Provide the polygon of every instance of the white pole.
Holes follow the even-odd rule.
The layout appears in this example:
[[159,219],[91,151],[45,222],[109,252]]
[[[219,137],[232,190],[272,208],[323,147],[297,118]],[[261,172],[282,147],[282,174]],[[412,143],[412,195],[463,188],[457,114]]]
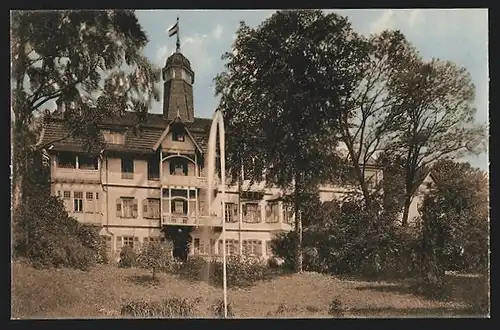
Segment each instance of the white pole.
[[225,219],[225,192],[226,188],[225,171],[225,131],[222,113],[218,110],[218,116],[220,148],[221,173],[222,189],[222,206],[223,210],[222,215],[222,230],[224,251],[223,256],[223,283],[224,305],[224,317],[227,318],[227,278],[226,255],[226,242]]
[[208,190],[207,196],[208,200],[208,205],[209,211],[211,204],[211,198],[213,178],[215,171],[216,130],[219,129],[220,150],[221,168],[222,199],[222,237],[223,249],[222,253],[223,257],[223,289],[224,311],[224,318],[227,318],[227,283],[226,250],[225,223],[225,178],[225,141],[224,136],[225,132],[222,114],[220,111],[216,111],[213,118],[208,145],[208,172],[207,176]]

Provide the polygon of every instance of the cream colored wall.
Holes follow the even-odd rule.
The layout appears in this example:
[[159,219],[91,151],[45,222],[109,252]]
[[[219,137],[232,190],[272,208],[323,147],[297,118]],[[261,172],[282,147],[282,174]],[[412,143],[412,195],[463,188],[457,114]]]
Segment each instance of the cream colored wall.
[[[61,197],[63,197],[63,191],[71,191],[71,196],[69,200],[62,200],[69,215],[77,219],[79,222],[100,225],[104,219],[103,214],[105,209],[103,202],[104,197],[102,191],[101,186],[97,184],[73,183],[54,183],[52,186],[52,194],[57,196],[57,191],[61,191]],[[83,193],[84,207],[82,213],[78,212],[74,212],[73,203],[74,193],[75,191]],[[95,197],[95,192],[99,193],[99,198],[96,202],[94,198],[95,208],[96,212],[90,213],[89,208],[86,203],[86,192],[93,192]]]
[[[160,198],[160,190],[153,188],[140,188],[108,186],[107,190],[104,194],[108,197],[105,202],[105,204],[108,208],[109,218],[106,224],[110,226],[117,225],[135,227],[153,227],[160,228],[160,219],[145,219],[143,213],[143,201],[148,198]],[[117,200],[121,197],[133,197],[137,200],[138,208],[137,218],[122,218],[117,215],[116,206]],[[110,203],[106,205],[106,201]]]
[[196,147],[195,146],[193,142],[187,134],[185,136],[184,142],[174,141],[172,139],[172,134],[170,131],[162,142],[161,144],[162,148],[163,151],[169,150],[190,151],[194,151]]
[[[121,169],[121,158],[107,157],[103,165],[103,173],[102,177],[103,183],[140,186],[146,186],[159,187],[159,182],[157,181],[148,180],[147,167],[147,160],[143,159],[134,159],[134,173],[133,178],[129,179],[123,179]],[[109,173],[105,173],[106,169],[106,160],[108,164],[107,170]]]

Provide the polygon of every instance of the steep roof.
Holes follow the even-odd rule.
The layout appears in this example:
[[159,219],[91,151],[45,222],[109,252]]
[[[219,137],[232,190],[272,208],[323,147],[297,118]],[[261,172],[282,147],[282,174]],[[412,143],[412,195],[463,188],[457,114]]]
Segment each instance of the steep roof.
[[[126,112],[123,116],[112,118],[108,118],[103,121],[103,128],[125,129],[125,141],[124,145],[106,144],[104,150],[113,151],[145,153],[152,153],[155,144],[171,121],[164,118],[162,114],[149,113],[145,114],[141,114],[133,112]],[[45,123],[43,136],[40,145],[52,144],[52,150],[67,151],[84,151],[83,139],[69,136],[69,130],[61,119],[54,117]],[[211,123],[211,119],[205,118],[194,118],[193,122],[184,124],[203,151],[206,151],[208,136]],[[100,146],[93,146],[92,151],[99,152]],[[101,135],[101,141],[104,145],[104,140]],[[138,127],[137,131],[133,127]]]

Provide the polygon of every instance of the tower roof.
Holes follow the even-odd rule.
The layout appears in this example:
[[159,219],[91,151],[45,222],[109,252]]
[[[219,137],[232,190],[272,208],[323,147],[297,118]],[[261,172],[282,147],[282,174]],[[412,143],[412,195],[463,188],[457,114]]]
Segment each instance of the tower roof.
[[191,67],[190,62],[183,54],[179,52],[175,52],[175,53],[168,57],[165,64],[165,67],[177,66],[181,66],[187,68],[192,71]]

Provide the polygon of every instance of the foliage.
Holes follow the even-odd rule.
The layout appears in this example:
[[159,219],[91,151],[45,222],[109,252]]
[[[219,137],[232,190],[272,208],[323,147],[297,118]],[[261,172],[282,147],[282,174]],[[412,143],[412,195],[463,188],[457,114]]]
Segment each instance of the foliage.
[[118,267],[125,268],[135,267],[137,264],[137,260],[138,258],[137,253],[134,248],[133,248],[129,246],[123,246],[120,252],[120,258]]
[[329,305],[328,314],[333,317],[340,317],[344,315],[344,310],[342,302],[339,298],[334,298]]
[[133,10],[58,10],[30,11],[11,11],[11,70],[13,126],[13,208],[16,215],[20,206],[25,204],[24,195],[28,190],[24,182],[29,173],[26,162],[30,150],[34,148],[42,149],[48,145],[34,146],[33,140],[29,138],[33,120],[45,110],[47,102],[56,101],[60,105],[55,114],[61,118],[70,132],[67,137],[82,137],[86,149],[99,144],[99,124],[105,116],[117,116],[128,109],[144,114],[154,99],[159,100],[159,93],[154,87],[160,75],[143,53],[147,38],[138,21]]
[[434,262],[438,263],[440,268],[447,270],[472,271],[483,273],[488,271],[489,243],[488,199],[489,191],[487,175],[481,170],[471,167],[469,163],[458,163],[451,161],[444,160],[436,163],[432,172],[436,182],[436,186],[426,198],[422,207],[425,232],[424,239],[424,244],[433,245],[436,251],[429,250],[427,254],[428,259],[432,261],[432,256],[436,258]]
[[173,266],[172,247],[172,242],[165,243],[161,242],[149,242],[143,245],[137,259],[138,265],[143,268],[152,270],[152,278],[155,279],[155,275],[157,270],[163,271],[167,271],[171,270]]
[[[226,257],[227,287],[248,287],[254,285],[256,281],[264,280],[270,277],[272,273],[265,261],[252,257],[234,255]],[[199,281],[208,281],[218,286],[222,286],[223,276],[223,264],[221,259],[214,259],[209,261],[202,257],[195,256],[190,258],[179,270],[181,275],[187,279]]]
[[134,300],[124,303],[121,308],[121,316],[144,317],[168,317],[170,318],[191,317],[195,316],[197,305],[201,299],[201,298],[196,299],[193,301],[183,298],[174,297],[158,301]]
[[232,53],[226,53],[222,58],[227,60],[225,71],[216,76],[216,93],[221,96],[219,109],[223,110],[227,134],[227,165],[232,178],[238,178],[243,165],[245,177],[253,181],[261,181],[263,173],[266,182],[293,191],[292,201],[295,213],[296,229],[298,235],[297,246],[296,270],[300,272],[302,254],[300,250],[302,235],[301,211],[302,197],[321,181],[333,179],[342,163],[337,157],[336,151],[338,125],[335,119],[340,115],[338,105],[331,103],[330,95],[335,94],[344,99],[349,94],[361,77],[358,49],[361,42],[346,19],[335,14],[325,14],[319,10],[288,10],[278,11],[254,30],[242,22],[237,32]]
[[[407,229],[398,228],[385,213],[374,213],[366,209],[359,198],[350,201],[346,200],[340,213],[329,205],[324,205],[316,212],[323,216],[304,230],[304,268],[311,271],[339,274],[360,274],[374,276],[402,276],[410,274],[416,269],[417,255],[419,239],[418,234]],[[285,266],[290,266],[294,257],[289,248],[293,243],[294,233],[279,234],[271,243],[272,252],[285,260]]]
[[[218,299],[212,306],[212,308],[213,312],[216,317],[223,318],[225,317],[224,312],[224,300],[222,299]],[[229,301],[227,303],[227,317],[230,318],[235,316],[233,304]]]
[[27,257],[33,264],[41,266],[69,267],[87,270],[97,262],[101,262],[98,229],[81,223],[68,215],[60,198],[50,195],[49,184],[45,167],[41,164],[41,160],[37,153],[33,153],[30,158],[29,167],[32,171],[32,176],[26,179],[26,183],[29,188],[26,197],[26,206],[14,224],[13,233],[13,254],[17,257]]
[[345,99],[341,99],[332,93],[333,103],[341,106],[344,110],[339,118],[340,133],[346,149],[346,157],[351,168],[351,173],[357,185],[361,190],[367,207],[370,207],[372,198],[368,183],[368,178],[365,174],[368,165],[376,154],[387,149],[391,143],[397,127],[394,118],[398,115],[393,106],[398,98],[391,91],[400,73],[405,71],[408,65],[416,56],[416,50],[406,39],[400,31],[384,31],[367,39],[366,39],[362,48],[358,50],[362,56],[360,66],[362,70],[362,79],[358,80],[355,87]]
[[437,160],[444,159],[459,158],[470,153],[478,154],[484,151],[486,139],[484,124],[476,123],[474,117],[476,110],[473,106],[475,95],[475,88],[466,69],[451,62],[435,59],[427,62],[418,57],[405,71],[399,73],[391,92],[395,95],[397,99],[393,107],[398,114],[394,119],[398,129],[394,136],[390,149],[393,154],[400,155],[405,161],[405,205],[402,225],[406,225],[412,196],[420,184],[417,175],[419,171],[431,165]]

